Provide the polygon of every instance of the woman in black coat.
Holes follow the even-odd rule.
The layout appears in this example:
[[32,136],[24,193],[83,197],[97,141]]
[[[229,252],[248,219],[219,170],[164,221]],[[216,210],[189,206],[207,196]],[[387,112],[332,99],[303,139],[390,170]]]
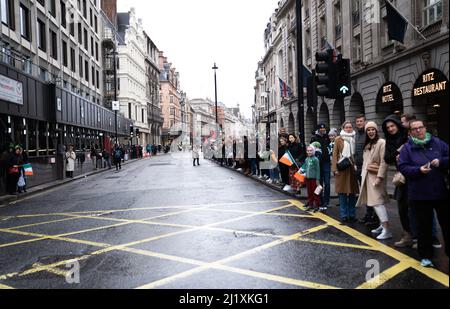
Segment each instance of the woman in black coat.
[[[390,165],[395,165],[398,171],[397,161],[400,154],[401,147],[408,141],[408,137],[406,129],[403,126],[400,119],[397,115],[389,115],[384,121],[382,127],[386,139],[385,162]],[[407,192],[407,184],[401,186],[397,186],[395,190],[395,196],[397,201],[400,218],[403,230],[403,235],[401,240],[394,245],[399,248],[412,246],[413,244],[409,215],[409,208]]]

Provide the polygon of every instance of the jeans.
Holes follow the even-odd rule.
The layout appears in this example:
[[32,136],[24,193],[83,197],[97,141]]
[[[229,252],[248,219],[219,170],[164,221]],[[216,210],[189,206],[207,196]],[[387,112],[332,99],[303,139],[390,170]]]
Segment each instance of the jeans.
[[330,201],[330,188],[331,168],[331,163],[329,162],[322,162],[320,168],[320,184],[324,189],[321,195],[321,205],[325,206],[329,205]]
[[250,163],[251,171],[253,175],[257,175],[257,163],[256,159],[250,159]]
[[[418,225],[417,220],[418,222],[416,210],[414,207],[409,207],[409,219],[411,234],[413,239],[418,239]],[[432,225],[432,235],[433,237],[437,237],[437,225],[436,214],[433,210]]]
[[356,216],[356,202],[357,202],[355,194],[339,194],[340,210],[340,215],[341,219],[350,218],[355,218]]
[[275,167],[277,168],[272,169],[268,172],[270,172],[270,179],[278,181],[280,177],[280,173],[278,167]]

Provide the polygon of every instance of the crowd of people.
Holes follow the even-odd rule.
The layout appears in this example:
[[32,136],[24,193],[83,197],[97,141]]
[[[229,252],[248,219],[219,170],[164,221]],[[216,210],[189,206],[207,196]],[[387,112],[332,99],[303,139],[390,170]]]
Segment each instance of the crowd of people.
[[[287,134],[285,129],[281,129],[278,136],[279,140],[277,152],[268,146],[260,150],[257,138],[244,136],[242,141],[235,139],[223,140],[221,147],[212,145],[205,150],[214,153],[213,158],[219,163],[236,169],[248,176],[258,177],[272,184],[280,185],[285,191],[301,194],[301,188],[306,186],[307,210],[312,212],[325,211],[330,207],[331,180],[334,176],[335,191],[338,196],[340,218],[343,223],[358,223],[366,225],[377,240],[392,239],[392,223],[386,210],[391,201],[388,192],[388,181],[395,187],[394,197],[397,205],[403,233],[402,238],[394,245],[399,248],[412,247],[418,249],[422,266],[432,267],[433,249],[442,247],[437,235],[437,223],[441,228],[445,245],[445,251],[448,257],[448,170],[449,148],[448,144],[428,132],[426,123],[412,115],[405,114],[400,117],[396,115],[389,116],[379,125],[375,122],[366,120],[364,115],[357,116],[354,122],[348,121],[343,123],[341,129],[328,129],[324,124],[320,124],[307,145],[303,145],[296,134]],[[356,216],[357,206],[365,209],[365,216],[358,220]],[[194,167],[198,162],[199,150],[193,149]],[[256,148],[256,155],[248,153]]]
[[10,195],[15,195],[23,192],[27,192],[27,175],[26,177],[24,166],[29,163],[28,155],[23,149],[22,145],[15,145],[11,143],[5,147],[0,159],[0,172],[1,182],[4,187],[3,189]]

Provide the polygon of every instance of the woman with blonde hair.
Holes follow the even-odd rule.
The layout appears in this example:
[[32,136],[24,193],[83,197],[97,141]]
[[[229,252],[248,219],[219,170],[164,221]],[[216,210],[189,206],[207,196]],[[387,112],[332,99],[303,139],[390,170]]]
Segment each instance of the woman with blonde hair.
[[342,130],[339,137],[335,138],[335,143],[333,151],[332,164],[332,171],[335,176],[335,192],[339,195],[340,211],[340,217],[343,222],[356,222],[356,195],[359,191],[356,173],[356,167],[354,159],[355,151],[355,136],[356,134],[350,121],[346,121],[342,126]]

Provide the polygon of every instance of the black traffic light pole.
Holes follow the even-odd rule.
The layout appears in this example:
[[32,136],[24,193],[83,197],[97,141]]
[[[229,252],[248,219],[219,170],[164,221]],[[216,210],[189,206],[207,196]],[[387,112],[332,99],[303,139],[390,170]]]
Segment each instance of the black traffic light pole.
[[303,47],[302,18],[302,14],[301,10],[302,6],[301,0],[296,0],[296,21],[297,43],[297,80],[298,102],[298,108],[299,128],[300,141],[305,146],[305,136],[304,127],[305,129],[304,120],[304,101],[303,88],[304,83],[303,72]]

